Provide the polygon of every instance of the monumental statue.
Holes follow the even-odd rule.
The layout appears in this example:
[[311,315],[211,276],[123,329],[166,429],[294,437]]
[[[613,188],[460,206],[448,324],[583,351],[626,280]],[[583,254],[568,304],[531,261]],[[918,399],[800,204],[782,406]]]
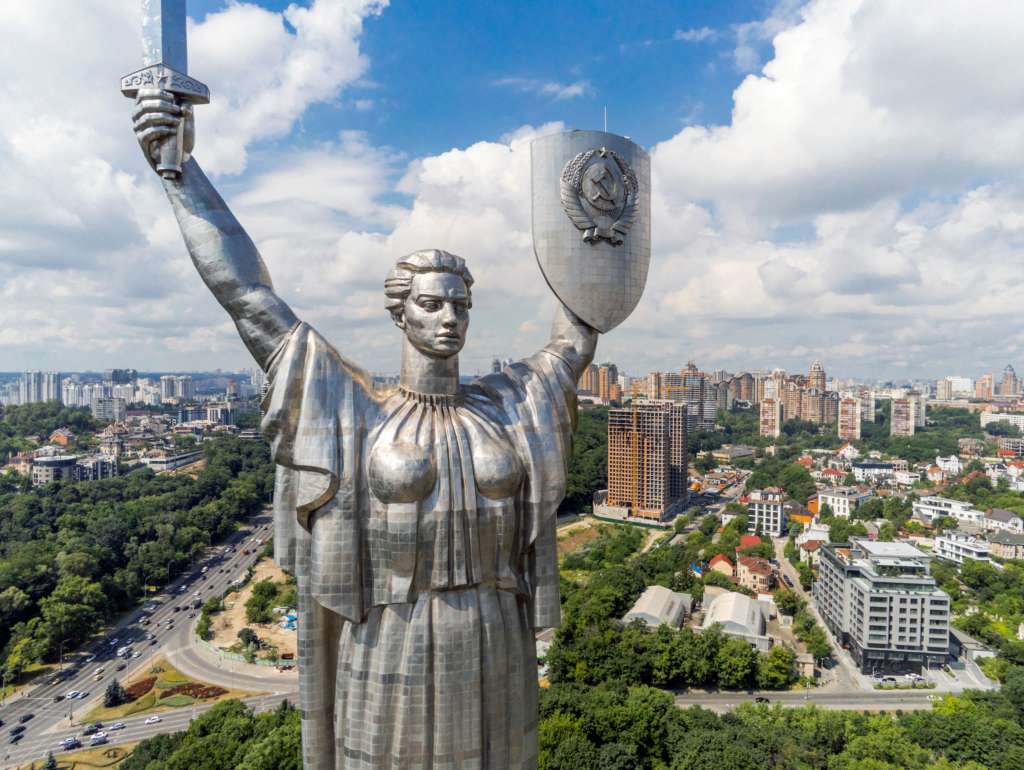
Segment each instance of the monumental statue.
[[535,633],[560,622],[555,516],[564,493],[576,413],[576,382],[593,358],[598,335],[621,323],[637,305],[646,280],[650,247],[649,158],[629,139],[602,132],[570,132],[537,139],[532,146],[533,245],[542,273],[559,300],[549,341],[538,353],[466,385],[460,379],[458,356],[467,338],[474,280],[463,258],[436,248],[399,257],[384,279],[384,307],[403,336],[400,385],[378,390],[367,373],[295,313],[278,294],[255,245],[193,158],[193,105],[208,100],[210,91],[187,74],[184,0],[143,0],[145,68],[123,79],[123,91],[135,99],[134,130],[147,160],[160,176],[197,272],[235,323],[242,340],[269,378],[261,425],[276,464],[274,558],[297,577],[299,597],[299,685],[304,764],[311,770],[518,770],[536,767],[538,714]]

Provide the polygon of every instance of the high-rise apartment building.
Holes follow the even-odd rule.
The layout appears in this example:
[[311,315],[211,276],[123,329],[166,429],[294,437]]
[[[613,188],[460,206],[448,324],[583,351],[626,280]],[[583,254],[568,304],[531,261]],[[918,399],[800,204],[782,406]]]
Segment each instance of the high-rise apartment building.
[[788,523],[784,505],[786,496],[781,488],[769,487],[751,492],[748,498],[748,525],[754,532],[775,537],[779,537],[788,531]]
[[121,385],[130,384],[134,385],[138,378],[137,370],[133,369],[107,369],[104,374],[104,381],[112,385]]
[[162,402],[165,403],[173,402],[175,398],[175,386],[176,378],[172,375],[162,375],[160,378],[160,397]]
[[859,398],[853,397],[844,397],[838,401],[838,411],[837,432],[840,440],[849,441],[855,441],[861,439],[861,402]]
[[60,373],[51,371],[47,372],[32,370],[23,373],[19,383],[19,403],[26,404],[53,401],[62,401],[62,377]]
[[1002,379],[1000,385],[999,394],[1003,396],[1012,396],[1019,395],[1021,391],[1019,380],[1012,365],[1008,364],[1003,371]]
[[126,416],[126,403],[123,398],[109,397],[102,397],[94,399],[91,403],[91,409],[94,418],[100,420],[107,420],[117,422],[125,420]]
[[916,401],[910,397],[892,399],[891,404],[890,435],[897,436],[909,437],[914,435],[916,426],[915,411]]
[[665,400],[635,400],[628,407],[609,409],[608,436],[608,506],[628,508],[631,516],[656,520],[665,519],[685,503],[687,492],[687,458],[686,405],[681,402]]
[[994,375],[991,373],[986,373],[979,378],[975,383],[974,394],[975,398],[982,399],[991,399],[994,394]]
[[817,360],[813,362],[808,375],[808,388],[822,392],[826,392],[826,374],[820,361]]
[[175,376],[174,395],[181,401],[192,400],[195,396],[195,385],[192,377],[188,375]]
[[949,654],[950,599],[938,586],[929,571],[930,557],[906,542],[876,542],[855,537],[849,544],[823,544],[819,550],[819,575],[813,586],[813,595],[820,614],[841,645],[849,648],[861,671],[866,673],[912,667],[944,665]]
[[785,420],[802,419],[802,387],[795,381],[790,381],[786,383],[783,394],[783,416]]
[[926,417],[927,399],[924,393],[914,390],[908,392],[907,397],[913,401],[914,405],[914,422],[915,428],[921,428],[926,426]]
[[874,391],[869,388],[861,389],[859,396],[861,403],[861,415],[863,421],[874,422],[876,407]]
[[764,437],[776,438],[780,435],[783,416],[781,402],[774,398],[767,398],[760,403],[760,435]]
[[937,381],[936,386],[936,399],[940,401],[947,401],[953,399],[953,383],[951,378],[947,377]]

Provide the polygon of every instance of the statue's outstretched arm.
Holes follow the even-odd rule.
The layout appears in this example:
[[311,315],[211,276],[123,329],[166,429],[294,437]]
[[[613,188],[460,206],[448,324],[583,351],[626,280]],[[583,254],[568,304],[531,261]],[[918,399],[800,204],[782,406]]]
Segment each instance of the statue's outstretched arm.
[[570,363],[577,381],[594,358],[599,332],[582,321],[560,301],[556,310],[551,333],[551,343],[562,349],[571,349],[572,353]]
[[[193,158],[183,162],[181,176],[162,180],[194,265],[209,289],[233,319],[243,341],[259,364],[265,368],[271,356],[298,320],[289,306],[275,293],[269,273],[255,245]],[[170,93],[152,90],[139,92],[134,115],[136,135],[151,166],[159,156],[159,143],[179,133],[179,123],[184,121],[183,132],[186,151],[190,153],[194,134],[191,112],[188,106],[179,107]]]

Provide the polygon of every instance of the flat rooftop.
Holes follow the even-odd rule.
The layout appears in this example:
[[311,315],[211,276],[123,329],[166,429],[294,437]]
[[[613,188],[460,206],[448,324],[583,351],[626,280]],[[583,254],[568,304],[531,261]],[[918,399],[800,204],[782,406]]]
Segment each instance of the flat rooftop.
[[852,542],[870,558],[889,559],[911,559],[928,558],[928,555],[909,543],[903,542],[884,542],[855,538]]

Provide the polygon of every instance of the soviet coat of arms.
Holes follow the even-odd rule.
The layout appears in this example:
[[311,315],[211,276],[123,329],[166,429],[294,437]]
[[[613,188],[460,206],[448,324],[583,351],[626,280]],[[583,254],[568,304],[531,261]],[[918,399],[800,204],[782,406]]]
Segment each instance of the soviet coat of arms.
[[619,246],[632,225],[636,213],[638,184],[636,176],[626,161],[616,152],[603,147],[598,150],[588,150],[577,155],[566,164],[561,175],[561,200],[563,208],[576,227],[583,232],[583,240],[591,244],[602,239]]

